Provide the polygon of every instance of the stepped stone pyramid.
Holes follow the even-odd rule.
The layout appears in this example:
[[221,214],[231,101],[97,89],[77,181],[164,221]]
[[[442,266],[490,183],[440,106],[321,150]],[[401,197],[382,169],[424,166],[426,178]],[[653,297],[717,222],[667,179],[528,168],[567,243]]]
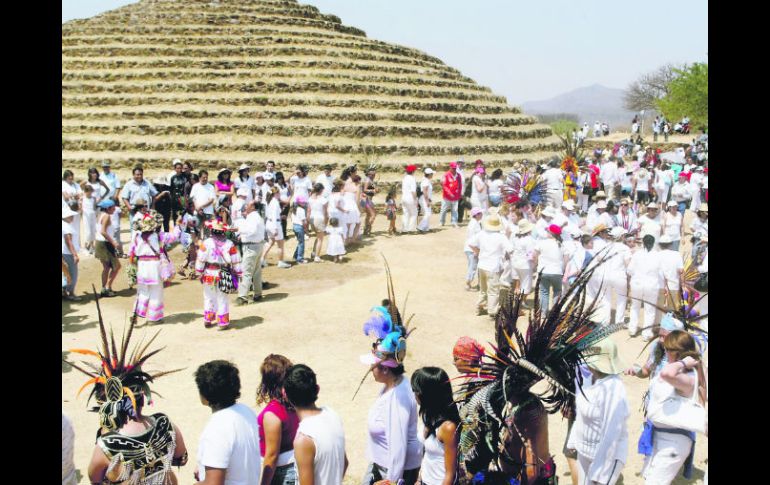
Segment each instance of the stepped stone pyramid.
[[561,147],[552,130],[453,68],[418,50],[369,39],[362,30],[342,25],[339,18],[293,0],[145,0],[84,20],[71,21],[62,25],[62,160],[64,167],[81,168],[108,159],[119,168],[141,162],[150,167],[167,167],[173,157],[191,161],[196,168],[232,167],[243,162],[258,163],[271,159],[284,163],[331,164],[339,166],[358,161],[380,163],[384,170],[400,170],[404,163],[443,164],[463,156],[468,162],[482,157],[490,166],[507,167],[523,158],[537,163],[552,156]]

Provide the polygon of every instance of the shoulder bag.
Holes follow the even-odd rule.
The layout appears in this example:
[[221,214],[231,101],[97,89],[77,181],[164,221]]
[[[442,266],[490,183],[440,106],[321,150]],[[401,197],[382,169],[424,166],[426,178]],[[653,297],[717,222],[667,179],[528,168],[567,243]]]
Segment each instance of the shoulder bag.
[[698,375],[696,370],[694,384],[693,395],[689,398],[680,396],[675,392],[670,396],[666,397],[662,402],[656,402],[651,398],[648,408],[648,417],[654,425],[658,426],[681,429],[693,432],[705,433],[706,412],[704,407],[698,400]]

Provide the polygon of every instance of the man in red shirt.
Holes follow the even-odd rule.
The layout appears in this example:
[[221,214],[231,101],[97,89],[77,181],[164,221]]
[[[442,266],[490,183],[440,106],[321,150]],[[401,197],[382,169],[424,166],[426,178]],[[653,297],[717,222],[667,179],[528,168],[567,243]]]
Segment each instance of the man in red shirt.
[[460,176],[457,171],[457,162],[450,162],[450,168],[445,174],[442,181],[443,194],[440,212],[440,220],[441,226],[444,226],[447,209],[451,208],[451,221],[454,227],[458,227],[458,204],[461,197],[461,183]]

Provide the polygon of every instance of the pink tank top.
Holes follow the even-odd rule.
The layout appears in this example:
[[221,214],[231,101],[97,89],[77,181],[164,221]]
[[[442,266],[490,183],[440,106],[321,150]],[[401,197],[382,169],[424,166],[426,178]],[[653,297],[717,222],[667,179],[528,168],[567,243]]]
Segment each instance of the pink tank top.
[[270,412],[274,414],[280,421],[282,425],[280,454],[293,449],[293,443],[299,423],[298,417],[294,411],[289,411],[277,400],[272,400],[259,414],[257,418],[258,424],[260,443],[260,456],[265,457],[265,434],[263,426],[263,421],[265,413]]

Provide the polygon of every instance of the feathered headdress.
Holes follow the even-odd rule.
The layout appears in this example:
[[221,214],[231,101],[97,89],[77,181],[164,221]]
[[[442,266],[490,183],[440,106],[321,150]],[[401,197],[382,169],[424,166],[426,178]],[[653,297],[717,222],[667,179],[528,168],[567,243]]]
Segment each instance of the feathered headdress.
[[[597,265],[592,265],[580,272],[571,288],[558,299],[546,316],[537,299],[540,277],[536,284],[534,309],[529,316],[529,324],[525,334],[520,333],[516,325],[524,295],[511,293],[504,299],[496,321],[496,344],[466,376],[469,380],[460,386],[461,424],[460,451],[468,471],[474,473],[488,469],[490,461],[497,460],[515,431],[526,447],[527,441],[516,425],[517,414],[525,410],[532,412],[539,408],[551,413],[566,409],[575,395],[571,390],[575,381],[582,390],[582,376],[577,369],[592,353],[596,343],[624,327],[621,323],[610,326],[602,326],[590,320],[597,305],[598,296],[591,302],[586,300],[586,286]],[[547,383],[547,390],[535,395],[528,389],[542,379]],[[549,457],[538,457],[545,467]]]
[[[693,290],[685,287],[679,292],[668,291],[668,295],[665,302],[666,306],[662,307],[658,306],[655,302],[644,302],[651,304],[656,308],[682,324],[683,330],[691,334],[702,352],[704,351],[708,340],[708,332],[700,326],[700,322],[704,319],[708,318],[708,314],[701,314],[695,307],[707,293],[699,294]],[[639,355],[641,355],[654,340],[649,340],[642,349]],[[653,327],[644,327],[643,330]]]
[[520,200],[524,200],[536,206],[546,204],[546,182],[542,180],[537,176],[533,176],[526,172],[523,175],[518,172],[510,172],[501,187],[501,191],[505,199],[508,204],[514,204]]
[[144,337],[134,348],[129,356],[128,347],[137,319],[135,314],[131,317],[129,327],[124,333],[119,348],[116,344],[112,327],[110,331],[110,339],[108,343],[107,335],[100,308],[98,295],[94,287],[101,340],[101,347],[94,351],[86,349],[70,349],[69,352],[96,357],[99,361],[98,366],[81,360],[81,364],[90,370],[85,369],[79,365],[63,359],[65,363],[90,377],[78,391],[78,396],[88,385],[93,385],[88,402],[94,397],[99,405],[91,410],[99,412],[101,426],[107,431],[114,431],[124,424],[125,415],[137,416],[137,400],[146,398],[150,404],[153,396],[148,385],[158,377],[183,370],[179,369],[151,374],[143,371],[142,367],[148,359],[164,349],[162,348],[146,352],[160,332],[160,329],[143,345]]
[[[387,286],[388,298],[380,305],[372,307],[370,317],[364,322],[363,329],[364,334],[376,339],[372,346],[371,352],[360,357],[361,362],[368,365],[378,364],[390,367],[396,367],[402,364],[406,355],[406,342],[414,328],[409,329],[409,324],[413,315],[404,323],[401,314],[397,307],[391,272],[387,261],[383,255],[387,279]],[[354,399],[363,383],[371,370],[371,367],[362,379],[352,399]],[[405,310],[406,304],[406,298],[403,306]]]
[[567,172],[571,172],[576,173],[578,168],[575,158],[571,156],[567,156],[562,160],[561,165],[561,169]]

